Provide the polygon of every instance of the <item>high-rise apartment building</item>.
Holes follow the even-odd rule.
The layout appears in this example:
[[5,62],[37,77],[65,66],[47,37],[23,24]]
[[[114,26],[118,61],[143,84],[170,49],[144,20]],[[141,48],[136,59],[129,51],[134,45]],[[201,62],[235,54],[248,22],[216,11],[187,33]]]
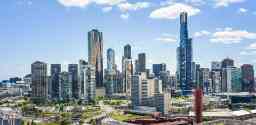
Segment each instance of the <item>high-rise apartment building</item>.
[[229,58],[226,58],[222,60],[221,65],[222,68],[233,67],[234,65],[234,60]]
[[103,36],[102,32],[100,32],[96,29],[94,29],[89,32],[88,33],[88,62],[89,64],[94,66],[96,69],[95,76],[96,74],[96,86],[99,87],[103,87]]

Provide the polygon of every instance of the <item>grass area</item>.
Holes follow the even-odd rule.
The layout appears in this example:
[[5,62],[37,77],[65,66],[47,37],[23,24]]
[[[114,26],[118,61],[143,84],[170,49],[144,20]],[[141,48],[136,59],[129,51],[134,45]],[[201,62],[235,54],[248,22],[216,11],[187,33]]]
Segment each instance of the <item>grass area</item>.
[[101,112],[100,108],[97,108],[89,107],[83,112],[82,117],[82,119],[87,119],[100,114],[102,111]]
[[145,116],[143,116],[132,114],[123,114],[118,112],[114,112],[110,114],[112,118],[118,121],[124,121],[140,118]]
[[112,99],[110,100],[104,100],[103,103],[107,105],[115,105],[128,104],[128,100],[120,100],[116,99]]

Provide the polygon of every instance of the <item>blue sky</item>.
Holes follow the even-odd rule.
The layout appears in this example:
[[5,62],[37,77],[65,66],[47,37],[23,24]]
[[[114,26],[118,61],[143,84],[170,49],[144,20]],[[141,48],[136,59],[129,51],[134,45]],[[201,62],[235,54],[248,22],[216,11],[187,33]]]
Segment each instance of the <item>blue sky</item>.
[[64,64],[64,69],[68,63],[77,63],[79,59],[87,59],[87,32],[93,28],[96,28],[103,32],[104,38],[104,59],[107,48],[113,48],[116,52],[116,62],[120,68],[121,58],[123,51],[123,46],[128,43],[132,45],[132,52],[133,58],[137,58],[137,54],[144,51],[147,55],[147,67],[151,68],[151,64],[165,62],[172,73],[176,71],[176,48],[179,43],[179,23],[178,14],[182,11],[186,11],[190,14],[189,21],[189,29],[190,35],[193,39],[194,57],[194,61],[205,67],[209,67],[211,61],[219,61],[226,57],[234,58],[237,66],[245,63],[256,64],[256,28],[255,24],[256,18],[256,0],[4,0],[0,6],[0,40],[1,44],[0,63],[0,79],[4,79],[15,76],[23,76],[30,72],[30,64],[37,60],[45,61],[49,64],[54,63],[59,63]]

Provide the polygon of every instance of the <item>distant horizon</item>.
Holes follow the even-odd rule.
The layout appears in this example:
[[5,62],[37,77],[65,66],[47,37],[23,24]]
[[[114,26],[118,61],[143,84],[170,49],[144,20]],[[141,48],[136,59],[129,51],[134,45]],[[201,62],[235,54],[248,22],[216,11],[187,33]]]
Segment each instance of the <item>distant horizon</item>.
[[[234,59],[235,66],[239,67],[243,64],[252,64],[256,67],[256,31],[255,23],[256,15],[255,1],[251,0],[231,1],[225,1],[219,0],[208,2],[205,0],[198,0],[197,2],[190,0],[165,0],[153,1],[131,0],[113,0],[115,1],[89,0],[72,1],[64,0],[42,1],[26,0],[12,0],[3,2],[0,6],[1,28],[0,32],[1,36],[1,44],[0,48],[2,52],[0,55],[1,60],[0,65],[0,80],[5,80],[11,77],[23,77],[30,72],[31,64],[36,61],[42,61],[48,64],[61,64],[66,72],[67,64],[75,63],[78,64],[79,59],[87,60],[87,53],[88,49],[87,44],[87,32],[93,29],[97,29],[103,33],[103,57],[104,69],[106,66],[106,52],[108,48],[112,48],[116,54],[116,63],[120,71],[124,45],[130,44],[132,48],[132,59],[137,59],[137,54],[142,52],[146,53],[147,68],[152,68],[152,64],[167,63],[167,70],[174,74],[176,70],[176,48],[179,43],[179,13],[186,10],[189,14],[188,24],[189,26],[189,37],[193,38],[193,50],[194,62],[198,63],[204,67],[210,68],[211,61],[220,61],[227,57]],[[48,73],[50,70],[50,65],[48,65]]]

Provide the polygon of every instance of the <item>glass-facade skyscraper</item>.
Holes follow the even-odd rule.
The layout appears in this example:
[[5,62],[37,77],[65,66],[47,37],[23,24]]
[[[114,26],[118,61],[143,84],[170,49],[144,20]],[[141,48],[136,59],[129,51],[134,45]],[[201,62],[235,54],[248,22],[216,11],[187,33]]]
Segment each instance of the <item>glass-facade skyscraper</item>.
[[115,53],[113,49],[109,48],[107,51],[107,70],[111,72],[113,72],[113,71],[115,68]]
[[88,63],[91,65],[95,66],[96,70],[95,74],[96,76],[96,86],[99,87],[103,87],[103,36],[102,32],[100,32],[96,29],[94,29],[89,32],[88,33]]
[[178,69],[180,86],[182,91],[182,94],[185,95],[191,94],[192,88],[193,88],[192,75],[192,40],[188,35],[188,20],[187,22],[188,15],[186,12],[182,12],[180,16],[180,44],[177,51],[179,52],[177,54],[178,58]]
[[51,92],[51,96],[52,98],[57,100],[60,99],[60,94],[61,96],[60,91],[60,85],[59,80],[60,82],[59,77],[59,75],[61,71],[61,64],[51,64],[51,82],[52,88],[51,86],[52,91]]
[[38,102],[44,102],[48,97],[48,93],[47,76],[47,64],[43,62],[39,61],[34,62],[31,66],[31,78],[32,82],[31,86],[32,90],[32,100],[36,101],[36,102],[40,101]]
[[78,99],[79,99],[80,89],[80,87],[78,83],[78,64],[69,64],[68,67],[68,71],[71,75],[72,87],[72,94],[73,98]]

